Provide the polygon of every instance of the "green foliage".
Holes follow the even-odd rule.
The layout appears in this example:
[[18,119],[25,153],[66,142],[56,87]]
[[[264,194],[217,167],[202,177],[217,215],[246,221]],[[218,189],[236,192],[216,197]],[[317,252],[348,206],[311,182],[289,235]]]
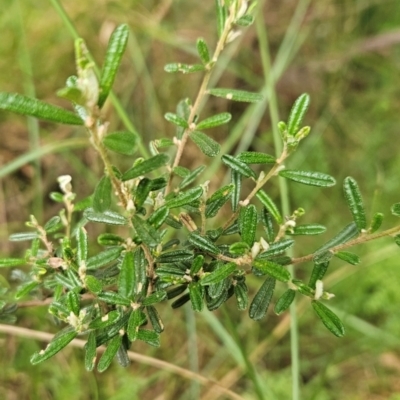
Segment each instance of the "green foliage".
[[[63,204],[65,209],[42,225],[33,216],[26,225],[32,230],[11,235],[10,240],[32,242],[24,257],[0,259],[0,268],[28,265],[31,270],[14,295],[17,300],[28,295],[51,298],[49,313],[64,326],[45,349],[34,354],[30,362],[37,364],[55,355],[79,335],[87,336],[85,366],[90,372],[96,365],[96,348],[104,345],[105,349],[97,364],[98,372],[106,371],[115,357],[123,367],[129,364],[127,351],[136,339],[158,348],[163,327],[160,304],[174,298],[171,306],[176,309],[189,301],[194,311],[215,310],[234,297],[239,311],[249,309],[249,317],[257,322],[266,315],[277,285],[283,285],[285,290],[274,306],[278,316],[290,307],[297,295],[310,298],[315,313],[330,332],[339,337],[344,336],[344,327],[339,318],[319,300],[329,300],[332,296],[323,290],[323,279],[334,256],[353,265],[360,263],[358,256],[345,250],[354,245],[383,236],[393,236],[399,245],[399,226],[377,234],[384,216],[376,212],[369,229],[359,187],[354,179],[349,177],[344,180],[344,195],[354,221],[321,246],[313,241],[315,252],[295,258],[287,251],[298,243],[298,236],[323,234],[327,227],[318,223],[297,224],[305,211],[297,208],[291,216],[281,212],[268,185],[277,176],[306,185],[327,188],[335,185],[335,179],[326,173],[285,168],[284,164],[310,132],[310,128],[302,125],[310,100],[308,94],[300,95],[293,105],[287,122],[279,122],[283,150],[276,158],[263,151],[243,151],[236,155],[222,154],[220,166],[230,173],[231,182],[212,192],[208,181],[198,182],[206,166],[191,169],[179,165],[189,137],[207,157],[217,157],[222,145],[202,131],[229,123],[233,115],[225,111],[199,120],[201,101],[209,94],[223,99],[256,104],[264,99],[260,93],[236,89],[209,87],[209,79],[225,45],[234,40],[237,27],[249,26],[254,19],[239,0],[216,1],[218,41],[212,56],[204,39],[198,38],[196,45],[201,64],[168,63],[164,68],[167,72],[204,74],[195,103],[185,99],[178,103],[175,113],[167,112],[163,117],[174,126],[175,137],[155,140],[150,145],[151,156],[136,157],[137,135],[131,131],[107,133],[108,123],[100,112],[109,96],[127,44],[129,30],[126,24],[118,26],[111,36],[99,80],[96,75],[83,39],[77,39],[75,44],[77,76],[69,78],[59,94],[72,102],[76,114],[19,94],[0,93],[0,109],[64,124],[84,125],[90,137],[90,142],[104,165],[104,176],[100,177],[92,196],[76,203],[79,193],[74,192],[70,177],[59,177],[60,193],[52,193],[52,199]],[[287,265],[312,262],[313,268],[308,283],[294,279]],[[86,227],[93,223],[104,229],[97,239],[100,249],[94,245]],[[133,157],[128,169],[118,162],[109,151]],[[1,303],[0,317],[13,312],[11,307]],[[400,202],[391,207],[392,214],[399,216]],[[251,274],[255,283],[249,289],[247,280]]]

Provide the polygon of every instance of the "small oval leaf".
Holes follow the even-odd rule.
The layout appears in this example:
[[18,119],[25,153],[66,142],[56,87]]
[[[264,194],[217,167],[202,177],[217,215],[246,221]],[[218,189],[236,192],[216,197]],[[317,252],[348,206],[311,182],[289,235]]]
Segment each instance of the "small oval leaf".
[[278,208],[274,202],[267,194],[264,190],[260,189],[256,194],[256,196],[264,206],[269,212],[273,218],[277,221],[278,224],[282,224],[283,220]]
[[255,172],[246,164],[240,161],[235,157],[230,155],[223,155],[222,158],[223,163],[225,164],[234,171],[235,171],[246,177],[251,178],[249,177],[255,178],[256,176]]
[[221,97],[226,99],[241,102],[248,102],[253,103],[261,101],[264,97],[258,93],[241,90],[222,88],[214,88],[208,90],[208,93],[212,95],[217,97]]
[[200,280],[200,284],[203,286],[212,285],[217,283],[223,280],[228,277],[237,269],[237,265],[234,263],[225,263],[227,264],[222,264],[221,266],[210,273],[206,275]]
[[364,207],[363,202],[362,196],[357,183],[352,177],[346,177],[344,181],[343,190],[344,188],[344,195],[347,202],[349,208],[352,214],[359,231],[365,230],[367,226],[366,216]]
[[137,135],[131,132],[128,131],[124,132],[114,132],[109,134],[103,138],[103,144],[110,150],[121,154],[128,155],[132,155],[136,152]]
[[237,159],[242,162],[248,164],[272,164],[276,162],[276,158],[268,154],[259,152],[249,151],[239,153],[236,157]]
[[113,225],[125,225],[129,222],[125,217],[113,211],[107,210],[103,212],[97,212],[92,208],[88,208],[83,213],[84,217],[88,219],[89,221]]
[[279,264],[266,260],[255,259],[254,262],[254,267],[265,274],[268,274],[273,277],[277,280],[284,282],[288,282],[291,278],[291,275],[288,270],[287,270]]
[[122,181],[130,180],[146,174],[154,170],[162,167],[166,165],[169,160],[169,156],[165,154],[158,154],[142,162],[137,164],[133,167],[124,173],[122,177]]
[[264,282],[256,294],[251,303],[249,310],[249,314],[250,318],[257,321],[262,319],[265,315],[267,311],[274,292],[276,280],[273,277],[269,276]]
[[196,129],[200,130],[205,129],[207,129],[222,125],[227,123],[231,120],[232,116],[230,113],[226,112],[218,114],[217,114],[204,120],[203,120],[196,125]]
[[112,186],[110,178],[107,176],[103,176],[96,186],[93,196],[93,201],[92,206],[94,211],[98,213],[102,213],[110,209],[111,204]]
[[200,187],[195,187],[185,192],[181,192],[175,197],[167,201],[166,200],[165,206],[170,209],[174,208],[181,207],[194,201],[198,199],[203,193],[203,189]]
[[220,150],[220,145],[215,141],[211,138],[202,132],[198,131],[195,131],[191,132],[190,137],[192,140],[206,156],[210,157],[214,157],[219,154]]
[[293,106],[290,113],[287,126],[287,130],[290,136],[295,135],[298,131],[310,103],[310,99],[309,94],[305,93],[298,97]]
[[336,180],[329,175],[322,173],[318,172],[306,171],[288,170],[284,170],[279,172],[280,176],[296,182],[308,185],[320,187],[330,187],[336,184]]
[[343,337],[345,333],[345,329],[341,321],[335,313],[334,313],[322,303],[318,301],[312,301],[312,307],[327,329],[337,337]]
[[296,291],[291,289],[287,289],[277,301],[275,306],[274,308],[274,312],[278,315],[282,314],[285,311],[289,308],[293,301],[295,297]]

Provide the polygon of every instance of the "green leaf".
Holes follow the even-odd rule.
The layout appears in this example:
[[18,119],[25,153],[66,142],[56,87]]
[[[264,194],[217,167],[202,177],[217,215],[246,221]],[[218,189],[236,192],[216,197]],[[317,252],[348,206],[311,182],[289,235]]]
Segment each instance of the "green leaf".
[[194,255],[192,251],[183,249],[181,250],[174,250],[167,252],[162,253],[157,259],[157,263],[163,264],[166,263],[173,263],[184,262],[193,260]]
[[200,284],[203,286],[212,285],[217,283],[227,278],[236,270],[237,270],[237,265],[234,263],[225,263],[227,264],[222,264],[222,266],[216,269],[210,273],[204,275],[200,281]]
[[274,308],[274,312],[278,315],[282,314],[285,311],[289,308],[293,301],[295,297],[296,291],[291,289],[287,289],[277,301],[275,306]]
[[132,251],[126,251],[124,255],[123,259],[120,265],[120,272],[118,280],[118,293],[122,296],[130,298],[134,293],[135,283],[135,272],[134,259],[134,255]]
[[142,329],[140,330],[139,330],[137,335],[137,339],[143,341],[148,344],[155,347],[159,347],[160,345],[160,338],[158,333],[154,331]]
[[207,129],[222,125],[227,123],[231,120],[232,116],[230,113],[226,112],[218,114],[217,114],[204,120],[203,120],[197,124],[196,129],[200,130],[205,129]]
[[118,334],[113,338],[109,341],[106,349],[102,355],[98,363],[97,368],[98,372],[104,372],[110,365],[118,350],[122,343],[122,336]]
[[202,236],[199,234],[195,232],[191,232],[187,238],[190,244],[194,246],[196,248],[208,253],[215,254],[219,254],[220,252],[219,248],[210,240],[206,237]]
[[190,137],[192,140],[199,148],[203,153],[209,157],[213,157],[220,153],[220,145],[215,141],[211,138],[202,132],[198,131],[194,131],[190,133]]
[[336,184],[336,180],[329,175],[323,173],[317,172],[306,171],[288,170],[283,170],[279,172],[280,176],[296,182],[308,185],[320,187],[330,187]]
[[346,177],[343,184],[344,191],[344,195],[355,222],[357,226],[359,231],[365,230],[367,226],[366,216],[362,198],[362,196],[357,183],[352,177]]
[[250,318],[257,321],[262,319],[265,315],[267,311],[274,292],[276,280],[273,277],[269,276],[264,282],[256,294],[251,303],[249,310],[249,314]]
[[[182,118],[186,121],[190,120],[189,119],[192,107],[191,102],[189,98],[185,98],[179,102],[176,108],[176,112],[177,116]],[[182,137],[185,131],[185,128],[178,126],[177,127],[176,132],[176,136],[178,139],[182,139]]]
[[147,221],[151,225],[156,229],[160,228],[167,218],[169,214],[169,208],[168,208],[164,205],[159,208],[150,215]]
[[153,306],[147,306],[146,308],[148,315],[150,321],[152,325],[155,332],[159,334],[164,331],[164,326],[158,313],[155,307]]
[[39,286],[39,283],[35,281],[34,281],[23,284],[21,287],[19,287],[14,296],[17,300],[22,298],[29,294],[32,291]]
[[37,236],[37,232],[23,232],[19,233],[15,233],[10,235],[9,238],[10,241],[30,241],[35,239],[39,236]]
[[55,355],[65,347],[77,336],[77,332],[71,329],[71,327],[67,327],[62,331],[54,337],[44,350],[34,353],[29,361],[34,365],[35,365],[48,359]]
[[358,265],[361,261],[359,257],[355,254],[351,252],[343,251],[339,251],[341,252],[337,252],[333,255],[340,259],[352,265]]
[[234,188],[231,199],[232,209],[233,212],[236,212],[237,210],[240,199],[241,191],[242,175],[238,172],[232,169],[231,172],[231,181],[234,186]]
[[249,177],[256,178],[256,175],[254,171],[246,164],[240,161],[236,158],[230,155],[223,155],[222,158],[223,163],[227,165],[228,167],[246,177],[251,178]]
[[133,167],[124,173],[122,177],[122,181],[133,179],[146,174],[152,171],[162,167],[166,165],[169,160],[169,156],[165,154],[159,154],[141,162],[137,164]]
[[272,156],[265,153],[250,151],[240,152],[236,157],[237,159],[242,162],[248,164],[272,164],[276,162],[276,158]]
[[204,256],[202,255],[197,255],[194,259],[191,266],[190,271],[190,275],[193,276],[200,272],[204,264]]
[[98,279],[91,275],[86,275],[85,280],[85,285],[89,291],[95,294],[96,294],[100,293],[103,289],[103,285],[102,284]]
[[261,101],[264,97],[258,93],[241,90],[222,88],[214,88],[208,90],[208,93],[212,95],[217,97],[221,97],[226,99],[235,101],[244,102],[255,103]]
[[129,33],[129,28],[125,23],[117,27],[113,32],[109,40],[105,58],[100,77],[100,83],[99,81],[100,90],[98,102],[99,108],[102,108],[110,92],[124,52],[127,44]]
[[250,248],[249,244],[245,242],[237,242],[230,245],[229,249],[229,253],[235,255],[242,255],[247,253],[248,251],[249,253]]
[[162,290],[158,290],[160,291],[155,292],[148,296],[142,301],[142,305],[145,306],[150,306],[152,305],[160,302],[167,298],[167,294],[166,291]]
[[284,221],[283,220],[278,208],[271,198],[270,198],[264,190],[260,189],[256,194],[256,196],[277,222],[279,224],[280,224]]
[[316,235],[324,233],[326,231],[326,227],[322,225],[318,224],[306,224],[302,225],[299,225],[290,230],[287,230],[286,234],[291,235]]
[[288,270],[287,270],[279,264],[276,263],[271,261],[265,260],[255,259],[253,265],[254,263],[254,267],[265,274],[268,274],[277,280],[284,282],[288,282],[291,278],[291,276]]
[[215,0],[217,17],[217,21],[218,25],[217,24],[218,32],[218,37],[220,38],[224,30],[228,12],[227,11],[227,7],[225,4],[225,0]]
[[88,335],[88,340],[84,347],[85,351],[85,369],[90,372],[94,369],[94,367],[96,360],[96,337],[94,332],[90,332],[89,337]]
[[141,309],[136,309],[130,314],[127,326],[127,334],[130,341],[135,341],[137,338],[140,326],[146,322],[146,317],[144,313],[143,313]]
[[204,64],[207,64],[209,61],[210,63],[210,55],[208,47],[204,39],[202,38],[198,38],[197,41],[196,45],[198,54],[199,54],[200,58]]
[[249,245],[249,247],[252,247],[254,243],[257,227],[257,218],[258,220],[257,210],[254,205],[251,204],[241,208],[239,216],[239,228],[241,235],[243,241]]
[[396,203],[392,205],[391,210],[392,214],[396,216],[400,217],[400,203]]
[[205,66],[202,64],[193,64],[193,65],[181,63],[169,63],[164,66],[164,70],[169,73],[171,73],[180,72],[185,74],[188,73],[193,73],[198,72],[205,71]]
[[68,308],[69,311],[76,315],[79,315],[80,307],[80,301],[79,297],[75,291],[69,291],[67,294],[67,300],[66,304]]
[[352,222],[344,228],[334,237],[325,244],[315,251],[317,252],[313,253],[316,254],[322,253],[338,245],[345,243],[353,238],[359,234],[358,229],[355,223],[353,222]]
[[206,166],[201,165],[194,170],[187,176],[185,177],[179,185],[179,188],[182,189],[189,185],[204,171],[205,167]]
[[92,205],[94,211],[98,213],[102,213],[110,209],[111,203],[112,187],[110,178],[107,176],[103,176],[96,186],[93,197],[93,201]]
[[5,268],[17,266],[26,264],[26,260],[22,258],[2,258],[4,259],[0,259],[0,268]]
[[99,253],[89,258],[86,263],[86,267],[89,269],[93,269],[101,267],[109,263],[118,259],[123,249],[124,248],[119,246],[117,247],[113,247]]
[[322,303],[318,301],[312,301],[312,305],[314,310],[325,326],[331,333],[338,337],[343,337],[345,333],[345,329],[341,321],[335,313],[334,313]]
[[147,222],[142,219],[137,215],[134,215],[132,219],[133,225],[136,232],[140,239],[146,244],[151,247],[157,246],[160,241],[160,236],[156,229]]
[[261,259],[261,260],[269,258],[283,253],[288,249],[293,246],[293,244],[296,242],[292,239],[282,239],[282,240],[272,243],[267,250],[259,254],[256,258],[257,259]]
[[243,310],[247,309],[249,300],[248,293],[248,289],[246,284],[244,280],[240,281],[237,281],[234,285],[234,294],[236,298],[237,304],[237,306],[239,310]]
[[145,177],[145,178],[141,179],[139,183],[136,188],[135,197],[134,201],[136,209],[140,209],[140,207],[142,207],[146,200],[149,194],[152,189],[152,180],[149,179]]
[[113,211],[107,210],[103,212],[97,212],[92,208],[87,208],[83,214],[86,219],[92,222],[96,222],[101,223],[113,225],[125,225],[128,223],[128,219],[118,213]]
[[164,117],[167,121],[172,123],[176,125],[186,129],[189,126],[187,121],[184,119],[173,113],[169,113],[171,112],[164,114]]
[[290,113],[288,121],[287,130],[289,135],[294,136],[298,131],[308,108],[310,100],[309,94],[305,93],[298,97],[293,106]]
[[204,304],[203,300],[204,296],[204,289],[200,282],[191,282],[188,287],[189,288],[189,292],[192,308],[194,311],[201,312],[203,309]]
[[202,196],[204,190],[200,187],[195,187],[185,192],[181,192],[175,197],[167,201],[166,200],[165,206],[170,209],[184,206],[198,199]]
[[43,228],[45,229],[46,233],[51,233],[55,232],[64,226],[59,216],[54,216],[45,224]]
[[98,236],[97,240],[98,244],[102,245],[103,246],[117,246],[121,244],[125,241],[121,236],[110,233],[103,233]]
[[41,119],[64,124],[77,125],[83,125],[84,121],[77,115],[69,111],[53,105],[43,102],[39,100],[15,93],[0,92],[0,109],[13,112],[19,114],[32,116]]
[[375,213],[372,219],[371,225],[370,228],[370,233],[373,233],[377,231],[381,226],[383,221],[384,216],[385,215],[379,212],[377,213]]
[[248,14],[247,14],[245,15],[244,15],[240,18],[235,21],[235,25],[236,24],[239,26],[246,27],[252,25],[254,21],[254,17],[252,15]]
[[117,305],[130,306],[131,301],[127,298],[117,293],[109,291],[104,291],[98,294],[98,298],[99,300],[111,305]]
[[210,218],[214,217],[223,206],[227,202],[231,196],[234,189],[234,185],[230,184],[222,187],[215,192],[213,194],[206,202],[206,209],[205,214],[206,218]]
[[396,235],[394,238],[395,242],[399,247],[400,245],[400,235]]
[[138,137],[135,133],[127,131],[122,132],[116,132],[110,133],[104,137],[102,142],[106,148],[117,153],[127,155],[133,155],[136,150],[136,146]]
[[308,286],[313,289],[315,289],[317,280],[322,280],[326,273],[329,266],[329,259],[328,261],[319,263],[314,261],[314,265]]

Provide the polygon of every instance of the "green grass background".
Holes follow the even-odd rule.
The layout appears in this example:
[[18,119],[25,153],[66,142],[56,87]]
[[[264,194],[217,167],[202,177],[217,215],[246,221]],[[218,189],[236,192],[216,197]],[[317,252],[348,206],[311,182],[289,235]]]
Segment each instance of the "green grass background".
[[[356,178],[364,195],[368,215],[381,210],[386,216],[384,227],[394,226],[396,219],[390,215],[390,205],[400,201],[399,179],[400,63],[400,7],[397,0],[265,0],[257,16],[259,21],[227,48],[214,79],[218,86],[263,91],[266,101],[257,107],[210,99],[201,115],[225,111],[233,113],[233,120],[227,127],[213,131],[214,138],[229,152],[249,149],[274,153],[269,105],[276,99],[280,119],[285,119],[293,102],[300,93],[309,92],[312,102],[305,122],[312,127],[312,132],[288,163],[287,167],[326,172],[336,177],[338,185],[329,189],[316,189],[294,184],[289,185],[291,208],[305,207],[304,223],[318,222],[328,226],[328,232],[321,238],[302,240],[295,250],[297,256],[306,255],[352,220],[342,197],[341,183],[348,174]],[[62,2],[72,25],[68,27],[57,8],[56,0],[1,1],[0,28],[0,90],[23,93],[63,106],[69,106],[54,94],[74,71],[72,27],[84,38],[96,61],[101,64],[109,35],[116,24],[127,22],[131,30],[130,40],[114,88],[129,120],[141,135],[144,143],[159,137],[172,137],[173,131],[163,118],[164,112],[173,111],[180,98],[195,96],[201,76],[166,74],[162,67],[169,62],[195,62],[195,39],[203,36],[211,47],[215,44],[216,30],[214,2],[193,2],[189,0]],[[302,398],[322,400],[345,399],[400,400],[399,248],[388,238],[354,249],[363,261],[361,265],[353,267],[334,260],[324,286],[337,296],[330,304],[343,319],[347,329],[346,337],[338,340],[327,331],[312,312],[308,303],[299,302],[300,369]],[[217,379],[247,400],[260,398],[254,387],[260,387],[264,399],[291,399],[290,347],[288,316],[275,317],[271,312],[259,324],[248,319],[247,314],[238,312],[233,301],[214,314],[193,315],[188,307],[172,311],[167,304],[161,311],[166,328],[159,350],[136,345],[132,349]],[[56,177],[71,173],[76,190],[83,197],[92,191],[103,168],[89,147],[82,129],[54,125],[1,112],[0,120],[0,256],[19,256],[24,247],[6,240],[9,234],[19,230],[32,212],[43,222],[59,210],[48,198],[48,193],[57,189]],[[42,365],[30,366],[28,357],[44,343],[2,334],[0,338],[0,399],[213,399],[224,398],[211,388],[138,362],[125,369],[115,365],[103,374],[85,372],[83,365],[83,351],[69,348]],[[18,310],[18,325],[38,330],[57,332],[44,308]],[[111,102],[105,109],[113,130],[125,128]],[[206,161],[189,145],[183,164],[190,167]],[[225,175],[217,160],[210,165],[216,188]],[[296,266],[297,277],[308,276],[311,265]],[[253,293],[259,285],[257,279],[250,279],[249,286]],[[279,196],[276,183],[269,188],[272,195]]]

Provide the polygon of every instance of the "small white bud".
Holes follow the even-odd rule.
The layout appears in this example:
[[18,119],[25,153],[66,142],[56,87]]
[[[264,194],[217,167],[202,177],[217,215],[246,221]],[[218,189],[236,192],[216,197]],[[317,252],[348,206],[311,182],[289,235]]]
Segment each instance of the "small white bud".
[[251,254],[253,259],[259,254],[261,247],[260,243],[259,242],[255,242],[252,247],[251,250]]
[[268,250],[270,246],[268,242],[262,237],[260,239],[260,243],[262,248],[264,251]]
[[71,192],[72,190],[72,184],[71,186],[72,177],[69,175],[62,175],[57,178],[58,183],[61,190],[64,194],[67,194]]
[[315,300],[319,300],[323,294],[323,282],[321,280],[317,280],[316,283],[315,293],[314,298]]

